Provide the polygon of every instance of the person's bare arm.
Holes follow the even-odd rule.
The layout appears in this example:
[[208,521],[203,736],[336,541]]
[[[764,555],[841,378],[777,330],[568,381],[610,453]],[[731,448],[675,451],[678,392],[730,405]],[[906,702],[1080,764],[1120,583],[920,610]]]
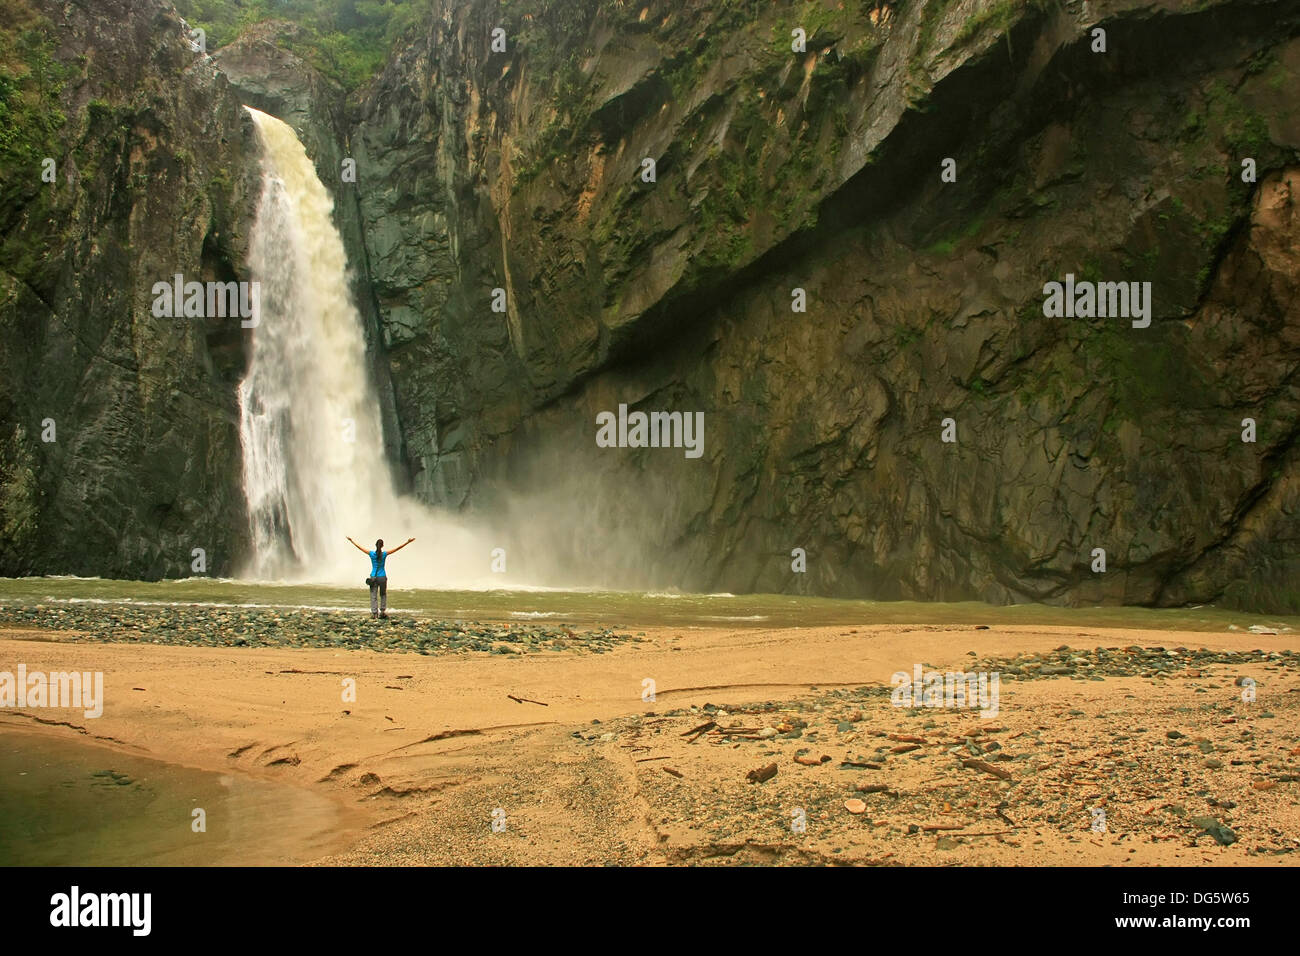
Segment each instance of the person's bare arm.
[[395,553],[414,541],[415,539],[412,537],[402,544],[388,551],[389,554]]
[[349,537],[346,539],[351,543],[359,550],[364,554],[370,554],[362,547]]

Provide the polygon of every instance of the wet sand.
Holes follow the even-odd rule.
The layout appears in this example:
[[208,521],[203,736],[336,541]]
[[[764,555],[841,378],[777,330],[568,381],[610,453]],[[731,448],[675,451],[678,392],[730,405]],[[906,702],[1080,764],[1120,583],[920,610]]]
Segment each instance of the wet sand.
[[[43,726],[162,760],[312,788],[355,812],[355,825],[339,828],[349,846],[317,862],[353,864],[586,864],[765,863],[1263,865],[1296,863],[1300,834],[1300,671],[1266,655],[1295,647],[1295,636],[1070,627],[885,626],[770,629],[658,627],[598,655],[570,648],[509,655],[475,651],[433,655],[322,648],[212,647],[84,642],[44,629],[0,630],[0,669],[104,671],[105,715],[89,721],[78,711],[0,709],[0,727]],[[1022,654],[1049,655],[1061,645],[1084,649],[1134,646],[1264,652],[1248,664],[1202,663],[1175,655],[1159,674],[1090,680],[1079,673],[1001,682],[998,716],[988,721],[967,710],[894,708],[886,690],[895,671],[965,669]],[[1192,821],[1212,819],[1233,833],[1226,844]],[[1256,679],[1259,699],[1245,704],[1237,678]],[[1107,832],[1092,832],[1092,807],[1107,808]],[[753,784],[746,774],[775,762],[776,776]],[[805,811],[806,833],[791,829],[795,810]],[[974,760],[1011,775],[1006,778],[961,761]],[[346,678],[356,680],[355,700],[344,700]],[[868,805],[860,815],[844,808],[851,798]],[[654,681],[655,700],[643,699],[646,678]],[[778,730],[776,739],[738,731]]]
[[12,729],[6,722],[0,732],[0,865],[85,866],[290,865],[309,861],[349,845],[361,816],[344,802],[313,789],[266,780],[239,773],[203,771],[130,753],[127,748],[101,743],[59,728],[41,725]]

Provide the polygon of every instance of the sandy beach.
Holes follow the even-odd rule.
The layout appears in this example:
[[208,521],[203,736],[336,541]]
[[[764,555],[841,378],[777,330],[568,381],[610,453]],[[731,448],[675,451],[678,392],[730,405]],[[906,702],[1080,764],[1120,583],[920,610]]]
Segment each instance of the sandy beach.
[[[576,646],[519,653],[467,650],[430,654],[315,647],[214,647],[78,641],[74,632],[9,626],[0,631],[0,669],[103,671],[106,686],[103,717],[52,709],[0,709],[0,729],[77,736],[132,754],[309,789],[338,803],[337,846],[312,862],[327,864],[962,864],[1293,865],[1300,857],[1300,661],[1290,636],[1060,627],[882,626],[755,629],[657,627],[637,630],[599,654]],[[896,707],[891,701],[891,674],[924,668],[1001,673],[997,716],[959,707]],[[1255,701],[1243,701],[1244,679],[1254,680]]]

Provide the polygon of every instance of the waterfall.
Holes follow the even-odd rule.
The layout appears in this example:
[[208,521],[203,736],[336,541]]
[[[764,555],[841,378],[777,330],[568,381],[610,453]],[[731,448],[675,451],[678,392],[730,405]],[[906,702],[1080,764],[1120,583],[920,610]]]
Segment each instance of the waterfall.
[[413,535],[418,541],[391,559],[388,570],[395,583],[414,587],[471,586],[502,581],[488,572],[492,544],[451,519],[396,493],[384,448],[379,404],[367,365],[362,322],[348,291],[346,252],[331,218],[333,202],[293,130],[280,120],[250,108],[263,146],[261,197],[250,239],[249,263],[253,279],[261,284],[260,316],[252,332],[251,360],[239,390],[244,485],[253,551],[249,577],[360,584],[369,573],[369,563],[344,539],[348,534],[368,550],[380,536],[390,550]]

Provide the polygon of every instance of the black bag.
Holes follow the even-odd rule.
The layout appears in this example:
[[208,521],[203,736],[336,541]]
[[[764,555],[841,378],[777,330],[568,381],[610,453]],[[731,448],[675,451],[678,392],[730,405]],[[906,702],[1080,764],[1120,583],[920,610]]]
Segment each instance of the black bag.
[[375,579],[372,577],[367,577],[365,580],[366,585],[373,588]]

